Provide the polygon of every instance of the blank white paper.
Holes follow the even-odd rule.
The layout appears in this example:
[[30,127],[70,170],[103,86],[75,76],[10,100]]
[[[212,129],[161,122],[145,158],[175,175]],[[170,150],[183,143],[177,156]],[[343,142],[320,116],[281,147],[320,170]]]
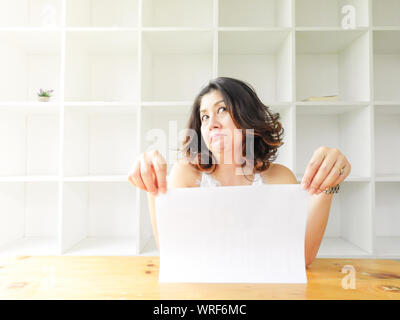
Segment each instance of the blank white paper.
[[159,193],[155,201],[157,223],[160,246],[160,263],[159,282],[218,283],[307,283],[304,252],[305,228],[308,214],[309,194],[298,184],[279,184],[275,185],[251,186],[233,186],[202,188],[184,188],[168,189],[165,194]]

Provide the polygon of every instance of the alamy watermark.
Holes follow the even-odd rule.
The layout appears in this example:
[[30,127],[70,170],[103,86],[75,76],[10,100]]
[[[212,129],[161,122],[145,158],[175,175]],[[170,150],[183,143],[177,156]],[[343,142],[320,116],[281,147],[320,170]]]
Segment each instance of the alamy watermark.
[[341,282],[342,288],[346,290],[351,289],[356,289],[356,272],[354,266],[350,265],[345,265],[340,272],[348,274],[345,276],[344,276]]
[[344,14],[341,21],[341,25],[343,29],[355,29],[356,25],[356,10],[354,6],[352,5],[344,5],[341,9],[341,13]]

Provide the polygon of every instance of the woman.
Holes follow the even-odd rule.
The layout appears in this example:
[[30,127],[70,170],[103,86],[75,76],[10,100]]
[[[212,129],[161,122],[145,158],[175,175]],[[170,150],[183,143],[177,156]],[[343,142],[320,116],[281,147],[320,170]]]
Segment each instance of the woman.
[[[174,164],[166,181],[167,168],[166,161],[157,150],[147,153],[142,153],[133,166],[128,180],[135,186],[147,191],[151,218],[157,244],[159,246],[155,215],[154,199],[158,191],[165,193],[167,188],[218,186],[230,186],[264,184],[296,184],[297,180],[292,171],[283,165],[272,163],[276,158],[277,149],[282,143],[283,129],[279,121],[279,114],[273,114],[260,100],[253,89],[245,83],[236,79],[221,77],[212,80],[203,88],[194,101],[187,127],[192,134],[188,134],[182,149],[184,157]],[[306,267],[313,261],[317,253],[327,224],[333,193],[349,174],[351,170],[351,164],[339,150],[321,146],[313,154],[307,166],[302,181],[302,187],[310,192],[309,213],[306,226],[305,253]],[[255,147],[249,149],[249,142]]]

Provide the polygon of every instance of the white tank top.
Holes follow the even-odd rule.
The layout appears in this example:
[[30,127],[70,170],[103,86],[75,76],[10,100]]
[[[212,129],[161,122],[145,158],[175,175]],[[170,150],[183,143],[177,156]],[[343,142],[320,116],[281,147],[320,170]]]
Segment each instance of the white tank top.
[[[202,176],[201,180],[202,181],[198,180],[196,182],[199,186],[200,187],[212,187],[221,186],[221,184],[219,181],[212,177],[212,175],[204,172],[202,172]],[[262,185],[264,184],[262,178],[262,176],[257,171],[254,176],[254,180],[251,186],[258,185]]]

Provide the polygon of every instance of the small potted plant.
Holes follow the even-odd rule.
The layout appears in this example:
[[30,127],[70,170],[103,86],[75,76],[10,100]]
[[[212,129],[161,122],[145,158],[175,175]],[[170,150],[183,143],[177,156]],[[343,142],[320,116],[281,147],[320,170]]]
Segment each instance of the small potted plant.
[[46,90],[40,89],[41,90],[37,93],[38,95],[38,100],[41,102],[47,102],[49,101],[51,96],[52,96],[53,89]]

